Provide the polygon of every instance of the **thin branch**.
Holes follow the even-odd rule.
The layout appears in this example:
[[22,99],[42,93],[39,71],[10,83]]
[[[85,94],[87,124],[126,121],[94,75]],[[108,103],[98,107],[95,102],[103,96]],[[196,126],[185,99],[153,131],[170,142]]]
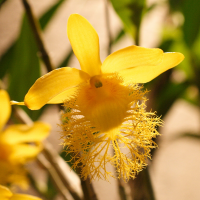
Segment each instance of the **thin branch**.
[[[66,178],[66,171],[63,170],[61,166],[63,161],[65,165],[66,164],[64,160],[62,160],[58,154],[53,151],[53,148],[52,148],[50,143],[45,142],[44,145],[44,150],[43,150],[50,163],[53,165],[59,176],[63,183],[69,190],[71,194],[75,200],[81,200],[82,198],[80,194],[76,189],[71,182],[72,181],[68,178]],[[69,170],[70,172],[70,169]]]
[[[75,200],[81,200],[83,199],[82,196],[78,190],[78,188],[74,185],[73,184],[69,176],[66,172],[66,169],[64,169],[60,166],[61,164],[60,156],[56,153],[53,150],[53,149],[50,144],[46,141],[43,144],[44,151],[41,153],[47,157],[46,161],[43,159],[41,159],[41,156],[36,159],[40,159],[39,162],[41,163],[42,161],[47,162],[42,164],[49,172],[52,178],[56,184],[57,186],[61,186],[61,189],[64,191],[69,191]],[[14,111],[19,120],[23,123],[28,124],[33,124],[33,122],[25,112],[20,108],[15,108],[14,106]],[[63,186],[68,189],[63,190]],[[67,164],[64,162],[63,160],[64,164]],[[48,163],[48,164],[45,163],[49,162]],[[62,186],[61,184],[62,182]]]
[[110,24],[109,11],[108,10],[109,4],[108,0],[104,0],[105,2],[105,14],[106,24],[106,28],[108,40],[108,56],[111,52],[111,37]]
[[43,42],[39,25],[37,21],[29,4],[27,0],[22,0],[23,4],[27,14],[32,29],[38,46],[41,56],[42,59],[48,71],[49,72],[54,69],[54,68],[51,61],[49,56],[46,50]]
[[37,158],[37,160],[49,173],[57,189],[63,197],[66,200],[73,200],[73,198],[69,192],[66,188],[62,181],[61,181],[59,176],[58,175],[56,171],[49,161],[47,160],[43,154],[39,154]]

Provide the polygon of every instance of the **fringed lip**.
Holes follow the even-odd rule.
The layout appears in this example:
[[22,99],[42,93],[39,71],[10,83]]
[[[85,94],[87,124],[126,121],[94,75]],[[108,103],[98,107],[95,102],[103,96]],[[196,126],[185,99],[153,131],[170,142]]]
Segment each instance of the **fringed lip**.
[[107,180],[111,176],[115,176],[109,169],[109,164],[116,168],[118,178],[122,178],[126,181],[133,177],[147,165],[147,159],[150,158],[150,150],[156,146],[152,139],[160,134],[156,131],[156,127],[161,125],[162,121],[153,113],[146,112],[145,107],[146,98],[144,96],[146,92],[142,91],[142,87],[135,85],[124,86],[122,80],[113,75],[108,77],[99,77],[102,84],[102,88],[91,87],[90,83],[89,85],[81,85],[76,95],[70,100],[65,102],[65,110],[67,111],[62,114],[63,124],[61,125],[63,129],[62,137],[63,143],[67,148],[66,152],[71,155],[73,166],[75,169],[77,165],[82,165],[81,177],[86,179],[88,175],[92,179],[103,179]]

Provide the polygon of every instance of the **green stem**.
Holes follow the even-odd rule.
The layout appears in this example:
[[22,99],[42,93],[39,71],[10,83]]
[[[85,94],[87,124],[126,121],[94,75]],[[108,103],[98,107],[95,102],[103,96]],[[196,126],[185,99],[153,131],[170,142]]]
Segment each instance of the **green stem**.
[[135,45],[139,46],[140,42],[140,26],[136,28],[135,39]]

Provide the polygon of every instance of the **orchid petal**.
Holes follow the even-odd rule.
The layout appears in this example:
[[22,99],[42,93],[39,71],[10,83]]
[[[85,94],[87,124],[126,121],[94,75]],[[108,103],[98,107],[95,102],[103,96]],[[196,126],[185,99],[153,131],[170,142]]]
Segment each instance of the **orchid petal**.
[[74,53],[79,61],[82,70],[92,76],[100,74],[100,70],[101,64],[99,53],[99,39],[97,34],[95,30],[89,22],[83,17],[77,14],[71,14],[68,20],[67,29],[67,31],[68,37],[70,41]]
[[21,124],[11,125],[5,130],[5,131],[1,133],[1,139],[4,143],[11,144],[23,143],[32,142],[39,142],[45,139],[48,135],[50,130],[50,126],[49,125],[42,122],[36,122],[32,125]]
[[162,62],[155,66],[150,66],[146,65],[134,67],[127,69],[119,71],[119,76],[120,76],[124,79],[124,83],[126,84],[131,83],[144,83],[148,82],[157,77],[157,76],[171,68],[172,68],[178,65],[184,58],[183,54],[179,53],[164,53]]
[[117,72],[121,70],[133,67],[135,67],[143,65],[155,65],[159,64],[162,60],[163,56],[163,52],[161,49],[155,48],[147,48],[136,46],[130,46],[123,49],[117,51],[108,56],[104,61],[101,68],[103,74],[104,73],[110,73]]
[[22,164],[34,158],[41,152],[43,148],[42,149],[42,145],[38,145],[22,144],[18,144],[13,146],[13,151],[9,158],[10,161],[14,163],[22,163]]
[[[75,87],[82,83],[87,81],[89,79],[89,75],[86,73],[80,70],[74,68],[66,67],[62,67],[64,68],[57,69],[50,72],[36,80],[36,81],[33,85],[29,90],[25,97],[24,102],[27,107],[32,110],[36,110],[39,109],[58,95],[63,92],[67,90]],[[61,99],[57,99],[57,101],[60,100],[59,103],[63,103],[63,95]],[[66,94],[67,96],[67,91]]]
[[9,200],[12,195],[11,191],[6,187],[5,187],[1,185],[0,186],[0,199],[3,200]]
[[4,90],[0,90],[0,132],[1,130],[8,120],[10,116],[11,112],[10,98],[9,97],[8,93]]
[[8,200],[43,200],[41,198],[32,196],[31,195],[23,194],[15,194]]

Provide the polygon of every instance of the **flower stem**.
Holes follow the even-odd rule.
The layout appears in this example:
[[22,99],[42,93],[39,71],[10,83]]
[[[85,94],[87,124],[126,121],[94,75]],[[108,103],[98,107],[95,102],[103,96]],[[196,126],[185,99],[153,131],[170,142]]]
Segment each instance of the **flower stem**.
[[147,196],[149,200],[155,200],[155,197],[153,189],[151,180],[149,172],[149,168],[147,167],[148,168],[144,169],[142,174],[143,178],[147,193]]
[[[91,183],[89,176],[86,180],[81,182],[81,183],[84,189],[85,187],[86,190],[83,190],[84,192],[84,196],[85,196],[85,200],[98,200],[98,199],[92,184]],[[85,191],[87,190],[87,193],[87,194],[85,194],[86,192]]]
[[131,186],[132,199],[137,200],[141,200],[145,199],[150,200],[156,200],[155,197],[151,181],[149,172],[148,167],[147,168],[140,172],[137,176],[135,180],[130,180],[129,182],[130,188]]
[[40,27],[37,21],[29,4],[27,0],[22,0],[23,4],[27,14],[29,21],[35,37],[41,57],[48,71],[49,72],[54,69],[54,68],[51,61],[49,56],[45,48],[44,43],[42,39],[40,28]]
[[[96,193],[89,177],[88,176],[86,180],[82,180],[81,178],[81,185],[83,190],[84,196],[84,200],[98,200]],[[81,174],[81,166],[78,166],[76,169],[77,173],[80,174]]]
[[135,45],[139,46],[140,37],[140,33],[139,26],[136,30],[135,37]]

